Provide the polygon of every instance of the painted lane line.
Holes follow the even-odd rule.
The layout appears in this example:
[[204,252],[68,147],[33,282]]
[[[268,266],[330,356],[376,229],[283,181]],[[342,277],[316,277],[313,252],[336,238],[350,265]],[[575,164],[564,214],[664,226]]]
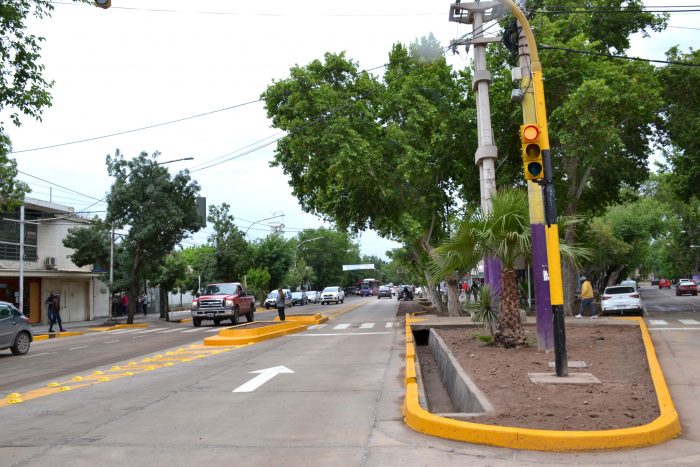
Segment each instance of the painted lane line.
[[248,373],[255,374],[259,374],[244,384],[231,391],[234,393],[241,392],[252,392],[279,374],[291,374],[295,372],[284,366],[278,366],[260,370],[252,371]]
[[350,327],[351,325],[351,323],[344,323],[336,325],[333,329],[346,329]]
[[145,335],[141,335],[139,336],[132,336],[131,335],[132,339],[136,339],[146,337]]
[[685,325],[700,325],[700,322],[696,321],[698,320],[690,319],[679,319],[678,321]]
[[112,335],[123,334],[130,333],[143,330],[141,329],[143,328],[135,328],[131,329],[122,329],[111,331],[109,331],[109,334]]
[[385,327],[386,328],[392,328],[394,326],[394,322],[386,322]]
[[308,333],[290,334],[291,337],[297,336],[301,337],[302,336],[345,336],[372,335],[383,335],[392,334],[389,332],[348,332],[344,333]]
[[28,356],[26,356],[20,357],[24,359],[28,358],[32,358],[45,355],[49,355],[51,353],[39,353],[41,354],[36,354]]
[[121,342],[118,340],[113,340],[111,341],[107,341],[103,342],[106,344],[111,343]]
[[375,323],[362,323],[359,328],[362,329],[370,329],[374,327],[375,325]]
[[181,331],[183,329],[179,328],[172,328],[174,329],[170,329],[158,332],[160,335],[160,333],[164,334]]
[[327,322],[326,324],[318,324],[312,325],[307,328],[310,330],[321,329],[327,326]]
[[226,329],[224,328],[214,328],[212,329],[208,329],[204,332],[210,333],[215,332],[217,332],[222,329]]
[[187,333],[203,331],[206,328],[201,328],[201,327],[199,328],[194,328],[181,331],[184,333]]
[[89,347],[87,346],[80,346],[78,347],[70,348],[68,349],[69,351],[81,349]]
[[648,328],[649,331],[700,331],[700,327],[684,327],[682,328]]
[[165,328],[156,328],[152,329],[149,329],[136,332],[133,334],[143,334],[160,331],[167,329]]
[[650,318],[649,323],[649,324],[657,326],[664,325],[668,325],[668,323],[664,320],[651,320]]

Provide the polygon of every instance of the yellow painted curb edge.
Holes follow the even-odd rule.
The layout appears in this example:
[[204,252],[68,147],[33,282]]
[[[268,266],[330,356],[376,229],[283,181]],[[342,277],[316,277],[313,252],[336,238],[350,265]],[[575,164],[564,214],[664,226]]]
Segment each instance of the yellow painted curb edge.
[[33,338],[34,341],[40,341],[57,338],[63,338],[75,336],[79,336],[85,334],[84,332],[72,331],[67,331],[60,333],[42,334],[34,335]]
[[267,330],[264,328],[258,328],[250,330],[230,328],[219,331],[218,335],[205,338],[203,342],[205,346],[219,346],[242,345],[256,343],[266,340],[306,330],[308,325],[299,323],[295,323],[288,321],[269,326]]
[[[680,434],[681,430],[680,422],[663,375],[652,341],[643,318],[636,318],[639,324],[646,351],[650,372],[656,393],[660,411],[660,416],[649,424],[630,428],[595,431],[564,431],[531,429],[480,424],[442,417],[432,414],[419,405],[417,383],[410,377],[415,375],[415,361],[406,354],[406,395],[403,406],[403,412],[405,423],[414,430],[429,435],[466,442],[518,449],[560,452],[596,451],[634,448],[659,444],[674,438]],[[407,332],[410,322],[417,321],[407,319]]]

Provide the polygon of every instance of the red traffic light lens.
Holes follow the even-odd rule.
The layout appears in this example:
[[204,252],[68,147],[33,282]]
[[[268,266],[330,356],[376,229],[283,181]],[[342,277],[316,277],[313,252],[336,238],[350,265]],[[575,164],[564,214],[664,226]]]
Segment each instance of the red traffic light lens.
[[539,128],[535,125],[526,125],[523,129],[522,136],[525,141],[536,141],[539,136],[540,132]]

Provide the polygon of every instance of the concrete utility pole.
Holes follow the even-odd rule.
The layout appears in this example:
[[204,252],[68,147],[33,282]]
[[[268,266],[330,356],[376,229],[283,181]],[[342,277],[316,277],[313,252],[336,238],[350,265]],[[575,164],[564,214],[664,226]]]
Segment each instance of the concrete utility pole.
[[[486,66],[486,47],[488,43],[501,42],[501,37],[484,37],[483,32],[483,24],[492,20],[504,11],[501,5],[495,1],[477,2],[471,3],[456,3],[451,5],[449,21],[473,25],[473,33],[470,39],[453,41],[451,45],[455,46],[460,45],[474,45],[474,75],[472,87],[476,97],[478,147],[475,156],[475,162],[479,169],[481,206],[483,213],[489,213],[492,209],[492,198],[496,192],[496,173],[497,148],[494,143],[490,112],[489,87],[491,80],[491,75]],[[484,279],[496,296],[500,296],[500,287],[501,265],[497,258],[484,258]]]
[[[548,272],[547,245],[546,241],[544,207],[542,188],[537,182],[527,180],[531,235],[532,253],[532,263],[535,288],[535,304],[537,321],[538,351],[549,351],[554,349],[553,327]],[[538,123],[535,112],[534,93],[531,80],[531,71],[529,50],[526,37],[521,26],[518,43],[519,59],[519,73],[513,73],[515,79],[520,74],[520,89],[521,93],[524,124]]]

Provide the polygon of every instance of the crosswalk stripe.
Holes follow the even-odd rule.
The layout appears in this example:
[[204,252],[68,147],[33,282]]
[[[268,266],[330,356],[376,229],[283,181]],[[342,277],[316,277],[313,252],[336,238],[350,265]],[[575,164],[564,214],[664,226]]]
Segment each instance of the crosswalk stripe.
[[700,325],[700,322],[696,321],[698,320],[690,319],[679,319],[678,321],[685,325]]
[[178,328],[169,329],[162,331],[158,332],[160,333],[164,333],[164,334],[181,331],[183,329],[178,327]]
[[308,327],[309,330],[321,329],[326,326],[328,325],[326,324],[316,324]]
[[160,331],[167,329],[165,328],[156,328],[152,329],[148,329],[135,332],[134,334],[142,334]]
[[351,325],[351,323],[342,323],[337,325],[332,329],[346,329],[350,327]]
[[205,329],[206,328],[197,327],[193,328],[181,331],[184,333],[188,333],[201,331]]
[[392,328],[394,324],[394,322],[386,322],[385,327],[386,328]]
[[652,325],[668,325],[667,321],[663,320],[649,320],[649,323]]
[[118,329],[113,331],[109,331],[109,335],[124,334],[142,330],[142,328],[135,328],[131,329]]
[[370,329],[374,327],[375,325],[375,323],[363,323],[360,325],[360,329]]

